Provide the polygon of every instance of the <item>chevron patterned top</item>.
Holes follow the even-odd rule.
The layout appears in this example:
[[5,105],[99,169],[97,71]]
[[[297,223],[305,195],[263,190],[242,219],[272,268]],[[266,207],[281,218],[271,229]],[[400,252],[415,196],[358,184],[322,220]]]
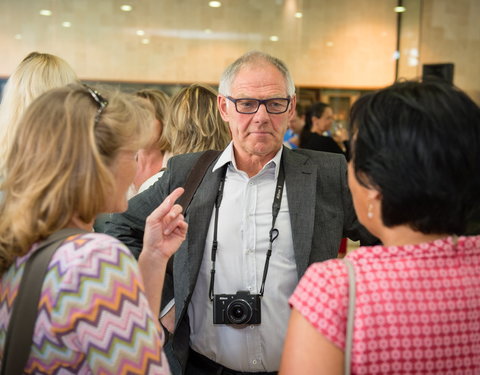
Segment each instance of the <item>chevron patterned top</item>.
[[[32,374],[170,374],[169,367],[162,348],[164,338],[157,319],[150,309],[136,261],[127,248],[119,241],[105,234],[88,233],[69,237],[56,252],[50,262],[42,290],[32,349],[25,373]],[[3,353],[5,338],[13,302],[16,296],[26,260],[37,247],[35,244],[27,255],[18,259],[2,277],[0,287],[0,353]]]

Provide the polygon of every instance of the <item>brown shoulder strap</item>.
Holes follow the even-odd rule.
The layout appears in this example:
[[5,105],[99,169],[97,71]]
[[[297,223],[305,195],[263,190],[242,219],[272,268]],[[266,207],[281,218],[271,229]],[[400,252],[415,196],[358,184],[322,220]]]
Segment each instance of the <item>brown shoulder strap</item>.
[[41,243],[38,249],[30,256],[25,265],[22,279],[14,302],[6,335],[1,372],[2,375],[10,375],[23,374],[29,357],[33,340],[34,327],[37,319],[38,311],[38,305],[44,278],[52,256],[65,239],[73,235],[87,232],[78,228],[66,228],[54,233]]
[[180,204],[183,208],[184,216],[197,189],[204,177],[209,167],[222,151],[207,150],[200,156],[196,163],[192,168],[188,176],[184,186],[185,191],[183,195],[178,199],[176,203]]

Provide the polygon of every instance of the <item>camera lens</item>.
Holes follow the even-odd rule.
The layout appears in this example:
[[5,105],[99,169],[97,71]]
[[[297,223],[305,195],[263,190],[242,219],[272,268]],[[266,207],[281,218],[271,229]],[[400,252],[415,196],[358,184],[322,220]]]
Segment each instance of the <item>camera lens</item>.
[[245,300],[239,299],[234,300],[228,305],[226,313],[227,317],[231,323],[236,324],[244,324],[248,322],[251,318],[253,312],[251,307]]

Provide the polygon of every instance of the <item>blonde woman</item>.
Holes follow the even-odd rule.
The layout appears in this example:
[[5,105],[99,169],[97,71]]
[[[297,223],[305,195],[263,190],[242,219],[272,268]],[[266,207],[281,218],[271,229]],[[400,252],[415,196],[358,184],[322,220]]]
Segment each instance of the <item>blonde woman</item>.
[[3,93],[2,101],[0,105],[0,170],[11,143],[19,120],[22,115],[30,103],[41,94],[50,89],[63,86],[78,81],[76,74],[66,61],[57,56],[45,53],[32,52],[25,57],[9,78],[5,86]]
[[168,159],[171,148],[170,144],[166,138],[162,136],[165,123],[166,113],[169,101],[169,96],[160,90],[152,89],[144,89],[135,93],[136,96],[145,99],[153,105],[155,112],[155,130],[149,143],[143,148],[138,151],[137,156],[137,171],[130,192],[131,196],[135,195],[142,184],[153,175],[161,170],[164,164],[163,162],[164,158]]
[[[5,198],[0,204],[0,312],[0,351],[4,350],[6,331],[26,260],[38,248],[38,242],[62,228],[73,227],[89,231],[98,212],[120,212],[127,208],[126,192],[134,177],[136,167],[135,154],[150,136],[153,119],[152,110],[139,103],[140,99],[120,93],[112,93],[104,96],[85,86],[75,84],[45,92],[30,105],[20,122],[6,160],[6,179],[0,183]],[[137,263],[127,248],[117,240],[104,234],[87,232],[67,238],[53,255],[43,284],[30,354],[24,373],[143,374],[166,374],[170,371],[162,350],[163,338],[157,319],[166,263],[185,238],[187,226],[181,214],[181,207],[172,203],[182,194],[182,189],[176,189],[147,219],[143,252]]]
[[[171,154],[176,155],[196,152],[208,150],[223,150],[229,144],[231,137],[228,126],[222,119],[216,105],[217,97],[217,93],[211,87],[201,84],[192,84],[191,86],[181,89],[171,100],[167,114],[166,125],[161,138],[164,138],[171,146]],[[143,184],[139,191],[144,191],[156,182],[163,172],[154,175]],[[164,158],[164,167],[166,167],[167,158]]]

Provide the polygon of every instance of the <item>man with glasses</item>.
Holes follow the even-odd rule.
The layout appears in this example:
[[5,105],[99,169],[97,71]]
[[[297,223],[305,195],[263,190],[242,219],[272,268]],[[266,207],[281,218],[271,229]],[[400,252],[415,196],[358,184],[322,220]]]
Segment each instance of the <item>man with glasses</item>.
[[[243,55],[224,71],[219,85],[218,108],[223,118],[230,126],[233,140],[210,166],[196,192],[186,214],[189,227],[187,239],[175,256],[171,278],[167,277],[163,293],[165,303],[162,322],[174,331],[165,349],[174,374],[242,374],[246,373],[269,374],[278,371],[290,311],[287,300],[310,263],[336,257],[342,236],[370,243],[374,240],[357,221],[346,182],[346,162],[344,156],[305,150],[290,150],[282,146],[283,137],[296,105],[295,88],[285,63],[272,56],[256,51]],[[171,159],[164,175],[152,188],[132,199],[127,212],[114,217],[108,231],[123,241],[137,254],[141,246],[145,218],[175,187],[184,185],[188,174],[202,153],[177,156]],[[174,315],[174,325],[167,322]]]

